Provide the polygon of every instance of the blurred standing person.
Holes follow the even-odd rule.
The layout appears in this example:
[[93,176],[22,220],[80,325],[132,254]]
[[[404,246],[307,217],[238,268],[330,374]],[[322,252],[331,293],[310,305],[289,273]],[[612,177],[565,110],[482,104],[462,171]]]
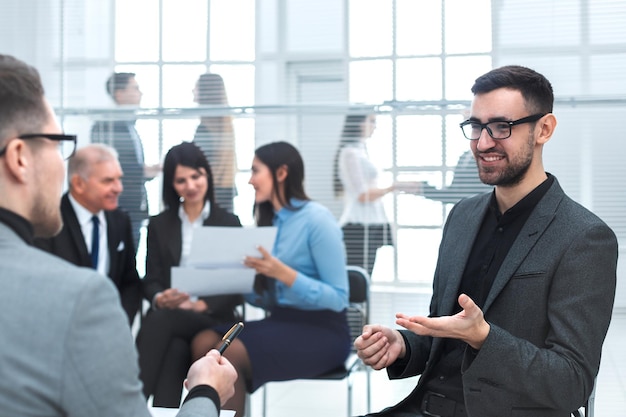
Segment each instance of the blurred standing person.
[[[228,115],[222,116],[202,116],[195,133],[194,141],[202,150],[211,163],[214,177],[216,203],[228,211],[233,212],[233,200],[236,194],[235,177],[237,167],[235,149],[235,138],[232,117]],[[212,73],[205,73],[200,76],[193,90],[194,101],[202,106],[228,107],[229,105],[223,80],[220,75]]]
[[[148,216],[148,205],[145,182],[155,177],[160,171],[160,165],[145,165],[142,141],[135,127],[135,120],[105,120],[95,122],[90,133],[92,142],[108,144],[117,150],[121,167],[124,173],[124,184],[125,192],[119,197],[119,205],[128,212],[131,219],[135,249],[138,245],[141,225]],[[131,109],[138,108],[143,94],[140,89],[134,73],[121,72],[112,74],[106,82],[106,90],[117,106]]]
[[[119,302],[119,297],[112,281],[90,268],[80,268],[32,246],[34,237],[49,238],[60,232],[63,222],[59,206],[65,174],[64,161],[75,149],[76,136],[64,134],[47,99],[37,70],[14,57],[0,54],[0,260],[0,335],[0,408],[2,415],[13,416],[81,417],[86,416],[112,417],[116,416],[150,417],[138,377],[138,367],[130,330]],[[217,417],[222,404],[233,395],[233,383],[237,377],[234,367],[216,351],[212,351],[190,366],[185,385],[189,392],[177,415]]]
[[394,191],[394,185],[383,188],[378,187],[378,169],[369,158],[366,146],[366,141],[373,133],[376,126],[376,116],[372,114],[346,116],[338,150],[334,162],[334,176],[333,185],[335,196],[343,195],[344,207],[339,222],[344,234],[348,265],[354,265],[362,267],[371,275],[375,262],[377,249],[384,245],[393,245],[391,228],[383,206],[381,198],[388,193]]

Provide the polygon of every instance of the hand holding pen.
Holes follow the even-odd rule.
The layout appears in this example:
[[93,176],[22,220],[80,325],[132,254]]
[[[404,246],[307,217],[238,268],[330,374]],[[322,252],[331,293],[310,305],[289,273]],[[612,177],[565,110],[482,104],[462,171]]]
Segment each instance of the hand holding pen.
[[243,330],[244,324],[241,322],[239,322],[234,325],[231,328],[222,338],[222,343],[217,349],[220,354],[223,354],[226,349],[232,342],[241,332]]

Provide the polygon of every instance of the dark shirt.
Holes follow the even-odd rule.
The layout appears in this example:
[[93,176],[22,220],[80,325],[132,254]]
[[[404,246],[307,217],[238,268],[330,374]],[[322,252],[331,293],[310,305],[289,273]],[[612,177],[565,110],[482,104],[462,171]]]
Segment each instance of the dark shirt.
[[4,223],[12,229],[20,237],[27,243],[32,246],[34,239],[34,231],[32,226],[26,219],[11,211],[7,210],[3,208],[0,208],[0,222]]
[[[504,213],[500,213],[494,193],[492,195],[490,205],[475,240],[464,271],[458,294],[466,293],[482,309],[496,276],[508,253],[525,223],[536,206],[554,182],[554,177],[548,173],[548,178],[516,204]],[[454,339],[447,339],[444,343],[443,353],[425,386],[427,391],[432,391],[442,394],[459,402],[464,402],[462,379],[460,373],[463,354],[467,346],[464,342]],[[462,308],[458,304],[454,314],[460,312]]]

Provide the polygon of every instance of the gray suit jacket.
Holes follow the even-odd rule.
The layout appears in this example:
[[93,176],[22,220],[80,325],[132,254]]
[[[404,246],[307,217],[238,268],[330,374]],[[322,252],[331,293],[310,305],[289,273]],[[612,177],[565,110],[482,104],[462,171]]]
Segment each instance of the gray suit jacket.
[[[548,417],[565,417],[584,403],[591,392],[599,367],[602,346],[610,321],[616,286],[617,240],[610,228],[593,214],[566,196],[556,180],[535,208],[513,244],[496,277],[483,309],[491,330],[482,348],[477,353],[467,346],[462,367],[465,403],[469,417],[529,416]],[[457,302],[458,290],[468,257],[491,198],[491,193],[461,201],[451,211],[444,229],[434,281],[430,316],[451,315]],[[412,352],[406,366],[392,366],[387,370],[391,378],[400,378],[423,374],[416,389],[401,403],[382,413],[391,416],[411,408],[422,394],[422,385],[429,376],[441,352],[442,340],[419,336],[403,330]]]
[[[97,416],[150,416],[138,377],[137,355],[124,311],[120,307],[117,291],[112,281],[89,268],[79,268],[59,258],[27,245],[10,227],[0,223],[0,328],[0,409],[3,415],[22,416],[65,416],[74,417]],[[214,402],[204,396],[186,402],[181,409],[179,416],[218,416]]]

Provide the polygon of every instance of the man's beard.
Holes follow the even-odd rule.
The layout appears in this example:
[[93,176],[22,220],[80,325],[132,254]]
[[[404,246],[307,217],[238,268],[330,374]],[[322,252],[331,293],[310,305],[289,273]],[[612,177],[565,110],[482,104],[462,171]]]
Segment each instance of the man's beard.
[[[517,185],[523,180],[533,160],[534,138],[532,134],[530,134],[527,143],[527,147],[520,152],[524,152],[519,154],[514,161],[509,161],[509,163],[500,173],[494,168],[479,168],[479,176],[482,182],[488,185],[506,187],[511,187]],[[497,176],[489,175],[495,173],[499,174]]]
[[60,210],[60,202],[55,204],[51,204],[45,201],[45,197],[42,193],[37,195],[34,206],[31,213],[30,220],[34,230],[35,237],[49,238],[58,234],[61,230],[63,226],[63,223]]

